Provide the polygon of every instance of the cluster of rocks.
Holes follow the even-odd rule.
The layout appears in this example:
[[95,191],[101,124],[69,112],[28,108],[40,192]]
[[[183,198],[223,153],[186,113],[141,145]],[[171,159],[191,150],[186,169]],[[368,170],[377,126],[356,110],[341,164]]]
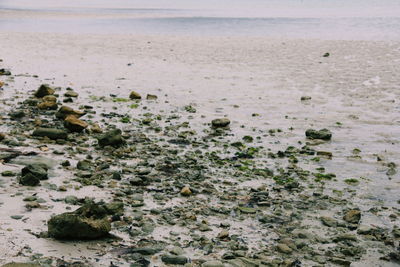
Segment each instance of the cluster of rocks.
[[[253,135],[251,130],[244,135],[235,134],[236,124],[226,117],[207,119],[201,127],[195,129],[186,118],[202,117],[192,105],[186,105],[178,112],[154,112],[159,104],[155,95],[147,94],[145,105],[140,94],[132,92],[124,98],[101,98],[91,101],[104,101],[98,104],[113,105],[117,108],[100,113],[85,100],[78,110],[64,104],[79,102],[81,96],[69,87],[60,95],[61,89],[42,84],[31,98],[26,99],[20,107],[9,113],[9,133],[0,136],[2,145],[36,147],[57,160],[57,167],[36,163],[25,164],[19,175],[3,171],[2,176],[17,180],[23,187],[41,186],[64,194],[64,198],[43,200],[34,195],[24,196],[25,206],[30,213],[44,207],[47,200],[65,204],[72,211],[48,216],[46,233],[37,234],[38,238],[53,238],[59,240],[99,240],[108,249],[101,252],[114,258],[111,266],[147,266],[159,264],[212,267],[227,266],[321,266],[339,265],[348,266],[362,259],[369,249],[380,247],[383,260],[396,261],[400,229],[387,229],[368,225],[364,220],[367,214],[384,212],[384,209],[370,211],[358,206],[352,199],[354,185],[345,184],[345,188],[338,189],[339,176],[325,170],[324,163],[333,157],[331,152],[318,150],[318,143],[329,144],[333,133],[327,129],[308,129],[291,145],[273,149],[262,145],[261,138],[278,140],[283,131],[274,129],[260,129]],[[109,193],[112,201],[101,201],[73,196],[77,189],[94,186]],[[51,185],[52,171],[64,174],[61,185]],[[34,258],[34,264],[51,259],[45,255],[41,258]],[[97,266],[94,260],[85,263],[83,258],[80,264]],[[53,258],[61,266],[75,266]]]

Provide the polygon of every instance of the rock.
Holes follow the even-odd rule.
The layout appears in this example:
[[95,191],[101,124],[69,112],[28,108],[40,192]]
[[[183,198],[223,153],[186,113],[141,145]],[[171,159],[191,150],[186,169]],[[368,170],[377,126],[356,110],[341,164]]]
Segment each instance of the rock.
[[67,106],[63,106],[57,111],[56,116],[59,119],[65,119],[70,115],[72,115],[76,117],[77,118],[79,118],[86,114],[87,113],[82,111],[76,110],[75,110],[72,108]]
[[5,84],[3,81],[0,81],[0,88],[2,88]]
[[4,140],[6,136],[6,134],[2,133],[0,133],[0,141]]
[[66,128],[72,132],[82,132],[86,127],[87,129],[88,125],[85,121],[80,120],[73,115],[70,115],[65,118],[64,123],[65,128]]
[[183,256],[171,255],[163,255],[161,258],[162,261],[167,264],[183,265],[187,263],[189,261],[187,257]]
[[182,188],[180,192],[181,195],[184,196],[188,196],[192,195],[192,192],[188,186],[186,186]]
[[277,250],[282,253],[288,254],[292,253],[293,250],[288,246],[288,245],[281,243],[277,245]]
[[138,93],[134,91],[132,91],[129,96],[130,99],[135,100],[141,99],[141,95]]
[[45,109],[54,110],[58,108],[57,99],[55,96],[51,95],[47,95],[42,98],[42,102],[37,105],[38,108],[40,109],[47,110]]
[[37,90],[34,94],[35,97],[41,98],[48,95],[53,95],[55,92],[55,90],[48,85],[46,84],[42,84]]
[[21,176],[19,180],[19,183],[26,186],[35,186],[40,184],[40,180],[44,180],[48,179],[47,168],[47,167],[41,164],[30,164],[22,169],[21,172]]
[[303,101],[311,100],[313,98],[310,96],[302,96],[300,100]]
[[332,136],[332,133],[327,129],[316,130],[312,129],[307,129],[309,130],[306,130],[305,134],[307,138],[312,139],[330,140]]
[[124,144],[125,142],[125,141],[122,137],[122,131],[120,129],[116,129],[109,131],[97,138],[100,146],[111,146],[118,147]]
[[350,210],[346,212],[343,218],[346,222],[354,224],[358,224],[361,218],[361,212],[358,210]]
[[0,266],[3,267],[41,267],[41,265],[33,263],[21,263],[11,262],[13,263],[8,263],[4,265]]
[[119,201],[115,201],[110,203],[109,203],[105,205],[105,209],[106,209],[108,214],[111,215],[122,215],[124,212],[124,203]]
[[212,120],[212,126],[215,128],[219,128],[228,126],[230,124],[230,120],[227,118],[220,118]]
[[222,230],[217,236],[218,239],[227,239],[229,236],[229,231],[225,230]]
[[68,90],[67,88],[68,91],[63,95],[66,97],[78,97],[79,95],[79,94],[72,90]]
[[333,227],[337,225],[337,224],[336,220],[330,217],[324,216],[323,215],[320,219],[323,225],[330,227]]
[[98,124],[93,124],[90,129],[91,132],[94,133],[101,133],[103,132],[101,128]]
[[68,135],[68,133],[64,130],[53,128],[38,128],[33,131],[32,136],[47,137],[54,140],[61,139],[66,139]]
[[147,94],[146,99],[149,100],[156,100],[159,98],[155,95],[149,94]]
[[21,110],[17,111],[11,112],[7,115],[9,115],[11,119],[15,120],[16,119],[20,119],[24,117],[25,116],[25,112]]
[[8,70],[3,68],[1,69],[0,70],[0,76],[10,76],[11,74],[12,73]]
[[82,160],[77,162],[77,169],[80,170],[87,171],[92,170],[93,166],[93,163],[91,161],[87,160]]
[[92,203],[88,203],[73,212],[69,212],[54,216],[48,222],[48,232],[49,236],[59,239],[73,239],[77,240],[94,239],[100,238],[108,235],[108,234],[111,229],[111,225],[107,217],[107,211],[103,206]]
[[211,261],[207,261],[202,264],[201,267],[224,267],[224,265],[221,261],[215,260]]

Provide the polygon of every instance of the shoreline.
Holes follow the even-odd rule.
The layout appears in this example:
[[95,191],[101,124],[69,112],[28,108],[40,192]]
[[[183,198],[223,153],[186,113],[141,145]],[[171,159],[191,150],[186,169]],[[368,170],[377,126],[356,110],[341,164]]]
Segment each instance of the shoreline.
[[[129,266],[127,262],[141,260],[160,265],[165,255],[190,259],[195,267],[212,260],[222,261],[226,266],[245,266],[294,263],[297,259],[305,264],[315,264],[364,266],[368,263],[396,266],[390,255],[398,245],[397,237],[399,184],[397,170],[400,147],[398,115],[399,81],[395,74],[399,72],[399,42],[336,41],[226,37],[143,36],[0,33],[1,56],[0,68],[10,68],[13,76],[0,76],[4,83],[0,107],[3,114],[0,130],[7,135],[0,146],[37,151],[40,155],[0,166],[15,173],[16,177],[0,177],[4,184],[0,197],[3,204],[1,231],[8,241],[0,250],[4,256],[0,262],[32,260],[33,253],[44,253],[36,262],[65,253],[69,262],[85,253],[87,265],[108,266],[112,260],[119,266]],[[79,208],[85,196],[94,196],[96,201],[121,201],[125,207],[120,221],[114,221],[111,233],[122,239],[88,242],[62,242],[49,238],[36,238],[37,233],[48,230],[45,224],[52,215]],[[72,133],[62,143],[31,136],[38,118],[44,126],[64,129],[63,122],[53,116],[56,110],[40,110],[25,103],[44,82],[57,88],[59,107],[65,105],[87,112],[81,119],[92,126],[96,122],[105,133],[114,126],[122,130],[127,145],[119,148],[98,147],[96,140],[100,134],[92,132]],[[21,166],[38,158],[50,165],[49,159],[54,160],[49,170],[49,180],[32,189],[18,184]],[[303,133],[310,128],[318,129],[327,128],[334,134],[331,141],[308,140]],[[151,255],[125,253],[127,248],[137,247],[156,248],[158,243],[163,245],[160,251]],[[37,193],[41,207],[26,211],[22,199]],[[214,118],[230,118],[229,129],[215,129],[209,126]],[[158,96],[157,100],[129,100],[129,94],[133,89],[144,97],[149,94]],[[68,86],[80,95],[71,103],[62,103]],[[95,168],[77,170],[76,164],[87,159]],[[344,219],[351,210],[361,211],[358,221]],[[96,184],[87,186],[84,172],[90,172]],[[14,244],[19,244],[24,256],[16,257]],[[14,118],[8,114],[23,110],[23,118]],[[66,203],[65,197],[75,195],[79,201]],[[186,185],[192,192],[187,197],[180,192]],[[121,175],[121,181],[109,178],[115,171]],[[71,162],[71,167],[59,166],[66,158]],[[96,251],[102,254],[100,263],[95,263]],[[23,220],[9,219],[15,214],[23,215]],[[24,231],[28,226],[36,235]],[[210,246],[211,253],[200,248]],[[106,162],[110,168],[99,169]],[[137,178],[147,182],[141,185]]]

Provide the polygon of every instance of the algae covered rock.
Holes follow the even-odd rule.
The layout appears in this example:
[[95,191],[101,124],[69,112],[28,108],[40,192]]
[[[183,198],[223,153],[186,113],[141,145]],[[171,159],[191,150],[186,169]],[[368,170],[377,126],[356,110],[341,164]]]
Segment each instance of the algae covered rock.
[[212,126],[215,128],[227,127],[230,123],[230,120],[227,118],[219,118],[212,120]]
[[99,137],[98,138],[98,142],[100,146],[111,146],[118,147],[124,144],[126,142],[125,141],[122,136],[122,131],[119,129],[115,129],[105,133]]
[[312,129],[307,129],[309,130],[306,130],[305,134],[307,138],[312,139],[330,140],[332,137],[332,132],[327,129],[316,130]]
[[95,239],[107,236],[111,229],[111,225],[107,217],[107,210],[101,205],[93,203],[89,203],[72,212],[62,213],[51,218],[48,222],[48,232],[49,236],[59,239],[71,239],[80,240]]
[[66,139],[68,135],[67,131],[61,129],[53,128],[36,128],[32,134],[34,136],[43,137],[47,137],[54,140],[61,139]]

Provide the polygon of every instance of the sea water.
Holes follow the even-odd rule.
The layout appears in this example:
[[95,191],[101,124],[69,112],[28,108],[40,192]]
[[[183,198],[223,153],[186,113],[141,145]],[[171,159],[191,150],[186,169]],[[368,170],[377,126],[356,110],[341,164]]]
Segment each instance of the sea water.
[[333,39],[400,40],[400,1],[396,0],[242,0],[219,0],[215,1],[207,0],[198,1],[192,0],[0,0],[0,31],[57,32],[88,33],[196,35],[217,35],[304,38]]

